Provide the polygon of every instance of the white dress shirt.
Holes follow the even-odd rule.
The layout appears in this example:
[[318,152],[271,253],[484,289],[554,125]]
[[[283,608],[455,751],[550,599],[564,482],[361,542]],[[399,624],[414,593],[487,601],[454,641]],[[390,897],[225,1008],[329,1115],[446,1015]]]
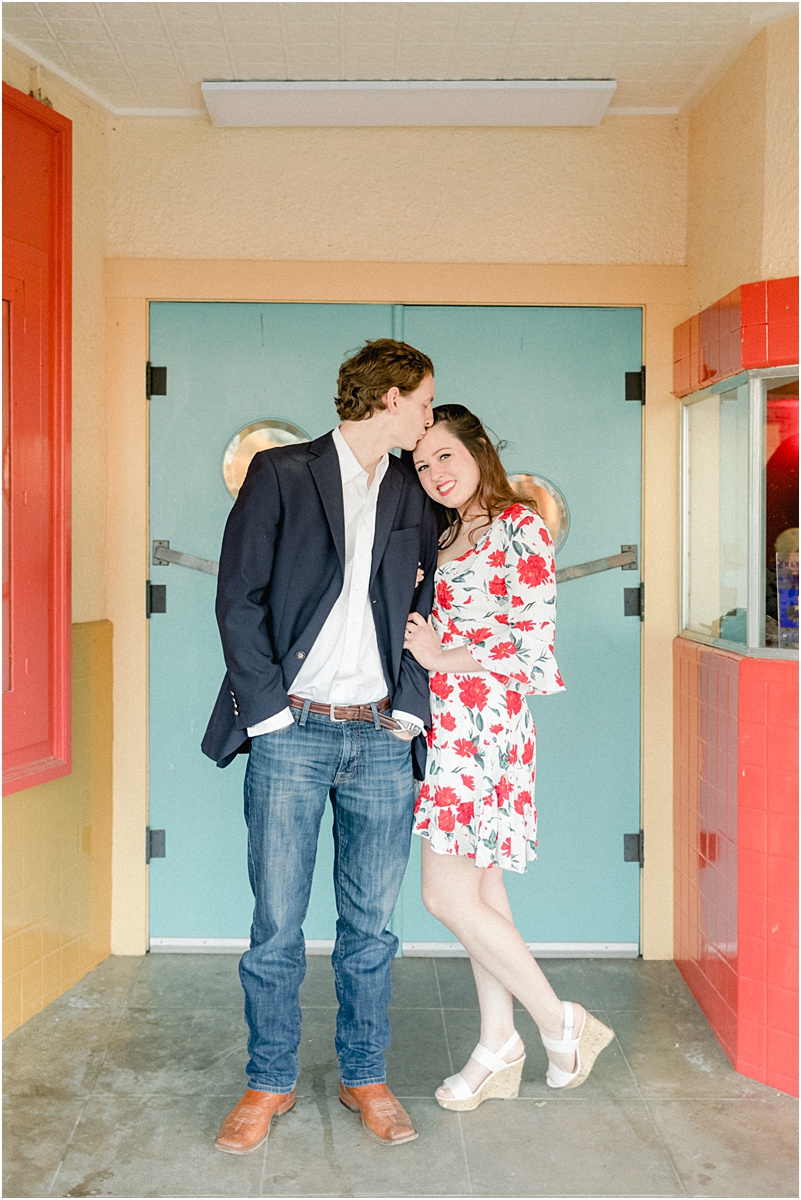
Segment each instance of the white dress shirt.
[[[380,486],[388,468],[388,454],[379,461],[369,488],[367,476],[339,429],[333,430],[333,441],[338,456],[342,482],[345,532],[345,564],[342,590],[292,685],[293,694],[312,701],[340,705],[374,703],[387,695],[387,688],[379,653],[369,591],[377,502]],[[288,727],[294,720],[291,709],[287,708],[247,730],[251,737]],[[396,718],[410,722],[419,730],[422,726],[414,715],[393,711]]]

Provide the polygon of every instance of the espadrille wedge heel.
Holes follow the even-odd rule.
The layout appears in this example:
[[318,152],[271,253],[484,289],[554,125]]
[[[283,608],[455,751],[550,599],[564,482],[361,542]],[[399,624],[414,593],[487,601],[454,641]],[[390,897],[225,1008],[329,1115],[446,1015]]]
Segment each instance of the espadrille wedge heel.
[[504,1057],[520,1037],[515,1031],[510,1039],[495,1054],[479,1043],[470,1056],[491,1072],[473,1093],[460,1072],[445,1079],[443,1085],[452,1092],[452,1098],[435,1097],[440,1106],[451,1111],[471,1111],[488,1099],[509,1099],[517,1097],[525,1058],[525,1053],[509,1064]]
[[574,1088],[580,1086],[587,1078],[599,1053],[614,1039],[614,1032],[586,1011],[579,1035],[573,1038],[574,1015],[572,1002],[563,1002],[565,1014],[564,1030],[565,1036],[561,1039],[551,1039],[541,1034],[541,1039],[546,1049],[559,1053],[576,1052],[576,1070],[572,1073],[562,1070],[550,1062],[546,1076],[546,1083],[552,1088]]

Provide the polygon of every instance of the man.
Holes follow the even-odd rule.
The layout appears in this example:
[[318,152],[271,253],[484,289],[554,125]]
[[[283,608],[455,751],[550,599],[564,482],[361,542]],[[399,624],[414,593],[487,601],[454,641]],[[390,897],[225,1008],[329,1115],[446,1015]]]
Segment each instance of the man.
[[250,883],[256,897],[250,947],[239,963],[249,1035],[248,1091],[223,1124],[215,1145],[227,1153],[248,1154],[266,1139],[272,1118],[294,1107],[301,1025],[298,989],[305,975],[304,921],[310,893],[320,822],[330,794],[334,815],[334,880],[338,915],[333,963],[339,1005],[336,1038],[342,1104],[361,1115],[366,1130],[386,1144],[400,1144],[418,1137],[406,1113],[387,1086],[384,1053],[389,1044],[390,967],[398,941],[386,928],[398,895],[409,852],[413,805],[413,773],[422,778],[426,745],[420,733],[429,722],[428,675],[402,646],[408,612],[430,613],[437,548],[434,509],[408,466],[388,452],[396,446],[410,451],[432,422],[433,366],[429,358],[405,343],[381,339],[369,343],[341,367],[336,404],[341,426],[310,443],[277,448],[256,455],[227,522],[220,563],[216,611],[228,670],[203,742],[203,750],[222,767],[249,748],[244,790]]

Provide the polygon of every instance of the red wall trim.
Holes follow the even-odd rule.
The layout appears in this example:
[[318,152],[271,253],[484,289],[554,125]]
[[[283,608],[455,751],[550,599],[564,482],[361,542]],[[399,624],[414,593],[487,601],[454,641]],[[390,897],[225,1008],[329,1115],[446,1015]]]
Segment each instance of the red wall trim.
[[3,793],[13,792],[71,773],[71,408],[72,122],[52,109],[3,84],[3,183],[4,299],[11,301],[10,348],[7,376],[10,387],[8,445],[4,436],[4,479],[8,471],[10,576],[8,590],[11,671],[3,697],[4,734]]
[[798,276],[743,284],[729,294],[674,329],[674,394],[680,398],[746,370],[798,364],[799,317],[798,304]]

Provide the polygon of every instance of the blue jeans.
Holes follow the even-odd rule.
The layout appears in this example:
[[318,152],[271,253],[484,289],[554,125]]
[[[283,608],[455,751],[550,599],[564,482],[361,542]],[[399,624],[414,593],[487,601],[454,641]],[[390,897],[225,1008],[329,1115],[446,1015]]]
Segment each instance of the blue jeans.
[[409,854],[413,811],[413,774],[410,745],[375,723],[331,721],[329,717],[304,711],[288,729],[254,738],[245,777],[245,816],[248,827],[248,866],[255,904],[250,947],[239,962],[249,1034],[248,1086],[255,1090],[288,1094],[297,1083],[301,1017],[298,993],[306,968],[302,924],[307,913],[321,819],[330,795],[334,818],[334,887],[338,914],[333,963],[338,1001],[336,1044],[341,1080],[347,1087],[386,1082],[385,1052],[391,1040],[387,1009],[391,995],[390,967],[399,941],[386,928],[395,906]]

